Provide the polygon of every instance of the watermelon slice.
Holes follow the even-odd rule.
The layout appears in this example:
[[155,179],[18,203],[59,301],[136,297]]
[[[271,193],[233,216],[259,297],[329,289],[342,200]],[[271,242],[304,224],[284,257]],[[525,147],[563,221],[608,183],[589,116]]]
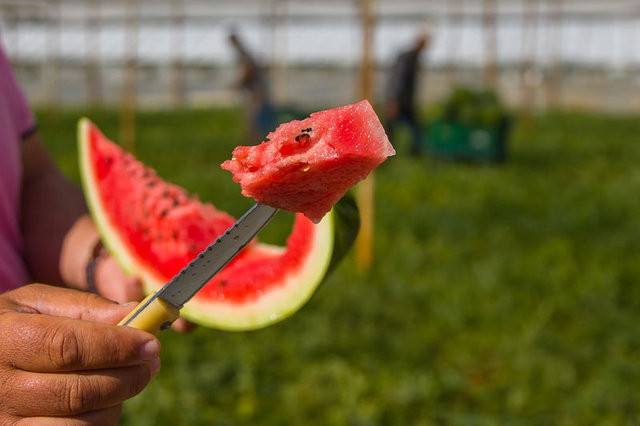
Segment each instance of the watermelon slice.
[[[147,293],[156,292],[234,222],[234,218],[209,204],[202,203],[178,186],[165,182],[154,172],[109,140],[88,119],[81,119],[78,128],[80,164],[83,187],[91,213],[106,246],[127,272],[141,277]],[[328,272],[347,251],[357,233],[359,218],[353,199],[346,197],[317,225],[301,215],[297,215],[285,248],[254,241],[248,246],[208,283],[181,311],[182,316],[199,324],[229,330],[242,330],[259,328],[283,319],[294,312],[305,303]]]
[[231,160],[224,161],[221,167],[233,173],[233,180],[241,184],[242,194],[259,202],[290,211],[302,213],[315,222],[319,221],[346,192],[351,187],[368,175],[370,171],[395,153],[376,114],[367,100],[358,103],[311,114],[307,119],[285,123],[269,134],[264,142],[256,146],[240,146],[234,149]]

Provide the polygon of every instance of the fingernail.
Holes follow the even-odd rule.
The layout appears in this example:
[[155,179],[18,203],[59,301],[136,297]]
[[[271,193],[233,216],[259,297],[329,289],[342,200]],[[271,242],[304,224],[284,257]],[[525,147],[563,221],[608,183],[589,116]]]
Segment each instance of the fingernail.
[[156,340],[152,340],[147,342],[142,346],[140,351],[140,355],[143,360],[153,360],[159,357],[160,349],[160,343]]
[[159,372],[161,365],[160,359],[158,358],[157,358],[150,362],[150,370],[151,378],[154,378]]
[[120,306],[127,307],[132,307],[138,304],[139,302],[132,301],[130,302],[120,303]]

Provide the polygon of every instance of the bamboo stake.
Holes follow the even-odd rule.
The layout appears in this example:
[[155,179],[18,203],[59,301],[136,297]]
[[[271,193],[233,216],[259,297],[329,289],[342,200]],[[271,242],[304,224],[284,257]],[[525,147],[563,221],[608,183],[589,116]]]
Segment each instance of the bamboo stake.
[[17,6],[10,5],[6,7],[6,14],[0,15],[0,17],[4,19],[7,24],[7,28],[12,31],[8,31],[13,34],[12,41],[11,45],[13,46],[11,53],[12,60],[14,64],[19,64],[21,59],[20,46],[20,36],[19,15],[17,10]]
[[451,88],[457,83],[459,76],[458,64],[460,47],[462,40],[461,21],[460,16],[463,14],[459,13],[464,6],[461,0],[450,0],[448,3],[448,23],[449,27],[448,38],[448,46],[447,50],[449,58],[450,64],[449,72],[447,78],[447,85]]
[[485,53],[485,60],[483,77],[483,81],[486,88],[495,88],[497,84],[498,71],[497,70],[497,24],[496,19],[497,7],[496,0],[484,0],[483,5],[483,27],[485,46],[484,55]]
[[[374,212],[374,172],[372,171],[367,179],[359,183],[356,189],[356,197],[360,212],[361,218],[361,227],[356,242],[356,260],[359,267],[366,270],[371,267],[373,260]],[[363,51],[361,63],[361,92],[362,98],[368,99],[373,105],[373,95],[374,97],[373,82],[373,37],[374,25],[373,0],[360,0],[361,9],[362,43],[362,47]]]
[[535,93],[532,89],[530,82],[528,81],[529,73],[533,72],[533,66],[536,53],[537,39],[537,28],[535,20],[538,12],[538,0],[523,0],[523,5],[522,52],[523,56],[521,60],[519,80],[520,80],[520,105],[526,119],[530,116],[535,97]]
[[85,67],[85,86],[87,103],[92,106],[96,106],[102,104],[101,76],[99,67],[100,55],[100,4],[98,0],[88,0],[85,4]]
[[49,13],[47,14],[48,24],[48,36],[46,41],[47,47],[47,56],[45,61],[46,89],[45,88],[47,109],[49,113],[54,113],[58,110],[60,99],[59,95],[60,73],[60,33],[61,29],[60,22],[60,0],[49,0],[48,5]]
[[286,58],[287,44],[288,6],[288,0],[271,0],[270,22],[271,26],[271,80],[273,83],[273,94],[274,98],[277,102],[286,104],[288,101],[288,95],[287,64]]
[[138,0],[128,0],[125,27],[125,45],[123,79],[121,98],[119,138],[123,147],[130,152],[135,153],[135,147],[137,91],[137,61],[139,5]]
[[562,26],[563,0],[547,0],[547,3],[550,16],[550,22],[548,28],[548,38],[547,42],[549,50],[549,54],[548,75],[545,86],[546,104],[549,107],[556,107],[561,99],[562,94],[561,91],[562,88],[561,81],[562,74],[560,68],[562,44]]
[[184,106],[185,100],[185,85],[183,56],[185,48],[185,25],[184,20],[185,8],[185,4],[184,0],[171,0],[171,18],[173,29],[171,43],[171,103],[173,107],[180,107]]

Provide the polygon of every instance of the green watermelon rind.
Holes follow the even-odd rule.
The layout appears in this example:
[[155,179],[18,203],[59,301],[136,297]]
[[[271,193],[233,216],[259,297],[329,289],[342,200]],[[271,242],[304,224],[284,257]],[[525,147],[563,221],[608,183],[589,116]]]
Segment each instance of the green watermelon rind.
[[[352,196],[348,193],[314,228],[314,247],[308,252],[302,267],[291,273],[279,287],[270,289],[268,293],[253,301],[236,304],[195,297],[182,308],[181,316],[201,325],[227,330],[250,330],[262,328],[286,318],[294,313],[309,300],[317,288],[353,244],[359,228],[359,214]],[[78,137],[81,177],[83,188],[91,214],[106,247],[128,274],[141,277],[145,293],[150,294],[160,289],[165,283],[164,279],[145,266],[142,259],[136,259],[121,239],[105,213],[93,178],[94,174],[89,155],[89,136],[92,123],[84,117],[78,123]],[[281,252],[286,248],[260,243],[256,243],[253,248],[274,253]]]
[[333,213],[328,213],[319,224],[315,226],[313,247],[307,254],[303,265],[284,279],[282,283],[276,288],[272,288],[257,300],[240,304],[224,303],[197,298],[197,296],[185,305],[181,312],[181,316],[205,326],[230,330],[250,330],[262,328],[287,318],[298,310],[309,300],[326,275],[332,258],[334,242],[334,222]]
[[[233,304],[220,304],[213,301],[205,301],[196,297],[186,304],[181,312],[182,316],[202,325],[229,330],[253,330],[265,327],[289,317],[301,308],[313,295],[318,287],[333,270],[347,253],[354,242],[360,226],[359,211],[352,195],[348,192],[321,221],[314,229],[314,247],[307,254],[305,265],[289,276],[283,284],[275,289],[271,289],[267,295],[261,297],[255,304],[249,303],[243,304],[236,309]],[[261,243],[256,245],[266,251],[280,252],[285,248]],[[157,291],[162,283],[158,283],[153,287],[147,291]]]

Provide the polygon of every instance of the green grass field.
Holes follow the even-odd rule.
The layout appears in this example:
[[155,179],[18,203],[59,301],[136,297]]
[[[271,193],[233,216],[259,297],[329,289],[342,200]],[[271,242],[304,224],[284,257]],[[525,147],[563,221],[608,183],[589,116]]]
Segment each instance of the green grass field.
[[[627,425],[640,423],[640,206],[640,118],[556,112],[515,128],[508,163],[498,167],[463,165],[409,157],[405,146],[377,171],[375,265],[368,272],[359,271],[351,255],[296,315],[274,326],[255,332],[233,333],[201,328],[189,335],[163,333],[162,372],[142,394],[125,404],[122,425],[428,425],[433,424],[508,425]],[[239,187],[218,166],[242,140],[241,117],[232,110],[139,113],[137,155],[162,176],[237,216],[253,203],[239,196]],[[117,138],[117,113],[69,111],[55,115],[39,114],[41,130],[64,172],[77,180],[75,124],[80,115],[90,116],[111,138]],[[284,215],[266,229],[264,237],[269,242],[284,242],[291,217]]]

